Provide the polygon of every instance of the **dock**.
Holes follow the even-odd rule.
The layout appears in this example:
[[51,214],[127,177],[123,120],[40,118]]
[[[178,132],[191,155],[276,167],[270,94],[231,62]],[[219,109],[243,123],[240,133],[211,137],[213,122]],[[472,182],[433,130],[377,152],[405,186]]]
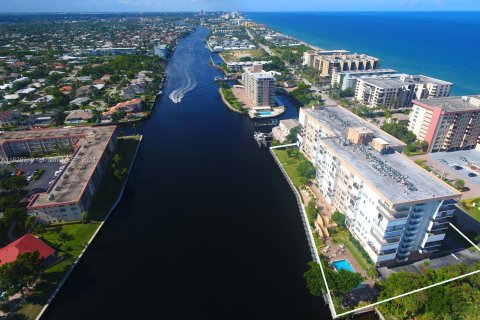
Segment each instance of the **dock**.
[[263,147],[268,147],[268,142],[270,142],[274,139],[273,138],[271,133],[255,132],[254,134],[254,138],[258,145],[260,147],[265,146]]

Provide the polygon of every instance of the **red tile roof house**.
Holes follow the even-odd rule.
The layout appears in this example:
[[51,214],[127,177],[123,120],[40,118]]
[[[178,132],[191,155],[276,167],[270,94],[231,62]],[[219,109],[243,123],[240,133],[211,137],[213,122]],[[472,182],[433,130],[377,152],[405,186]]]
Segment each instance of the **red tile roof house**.
[[39,252],[39,257],[43,259],[48,262],[54,259],[56,251],[42,241],[31,234],[27,234],[20,238],[0,249],[0,266],[11,262],[15,261],[20,254],[27,253]]

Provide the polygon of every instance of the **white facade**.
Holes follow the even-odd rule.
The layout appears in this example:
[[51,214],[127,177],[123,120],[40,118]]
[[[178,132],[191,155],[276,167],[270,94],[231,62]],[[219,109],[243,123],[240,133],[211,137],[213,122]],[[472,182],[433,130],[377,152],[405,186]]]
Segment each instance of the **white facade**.
[[[439,180],[427,173],[395,150],[403,146],[397,145],[393,137],[389,138],[387,134],[381,134],[367,123],[348,114],[340,108],[333,107],[318,111],[301,109],[299,119],[303,131],[299,136],[301,150],[317,168],[316,184],[325,199],[334,209],[344,213],[346,217],[346,224],[351,233],[362,245],[374,262],[380,265],[393,265],[420,257],[439,248],[448,227],[449,218],[453,217],[456,201],[460,199],[460,194]],[[363,125],[381,140],[391,145],[392,149],[387,152],[378,152],[371,147],[356,144],[346,140],[345,129],[348,122],[353,126]],[[412,187],[406,188],[406,179]],[[326,109],[336,110],[327,114]]]

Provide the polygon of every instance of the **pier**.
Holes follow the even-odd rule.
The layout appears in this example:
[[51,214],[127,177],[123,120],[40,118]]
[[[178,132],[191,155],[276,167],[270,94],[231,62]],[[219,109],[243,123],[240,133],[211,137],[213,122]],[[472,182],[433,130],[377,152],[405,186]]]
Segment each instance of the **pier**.
[[258,145],[260,147],[265,146],[263,147],[268,147],[268,142],[270,142],[274,139],[273,138],[271,133],[255,132],[254,134],[254,138]]

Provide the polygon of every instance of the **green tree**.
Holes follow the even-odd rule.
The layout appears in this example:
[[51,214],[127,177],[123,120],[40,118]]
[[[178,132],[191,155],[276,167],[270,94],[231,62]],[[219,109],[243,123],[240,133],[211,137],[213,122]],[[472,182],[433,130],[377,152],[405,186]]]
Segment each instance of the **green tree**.
[[315,178],[316,172],[315,168],[310,162],[306,161],[303,161],[299,163],[297,167],[297,171],[300,176],[308,180]]
[[325,283],[321,272],[320,265],[313,261],[308,263],[308,270],[304,273],[304,277],[306,281],[310,294],[314,296],[320,296],[322,295],[322,291],[325,287]]
[[42,265],[39,257],[39,253],[37,252],[20,254],[15,261],[0,266],[0,286],[7,295],[10,296],[19,291],[23,288],[33,283],[38,277]]
[[28,187],[28,183],[27,179],[23,176],[12,176],[0,182],[0,187],[9,191],[18,192],[18,191],[24,189],[27,185]]
[[16,225],[21,225],[26,222],[27,218],[26,208],[8,208],[4,210],[2,220],[5,226],[9,226],[14,223],[18,224]]
[[328,268],[327,273],[327,278],[331,288],[333,291],[340,295],[344,295],[350,292],[357,287],[364,281],[361,275],[357,273],[342,269],[337,271],[334,271]]
[[461,179],[457,179],[454,184],[455,188],[461,191],[462,190],[465,188],[465,181]]
[[67,249],[68,247],[68,242],[73,240],[74,239],[73,235],[69,234],[70,233],[64,232],[63,231],[58,234],[58,240],[64,244]]
[[88,223],[90,222],[90,220],[91,214],[87,211],[83,211],[85,212],[82,212],[81,216],[82,220],[81,220],[83,224]]
[[296,143],[298,140],[298,136],[297,136],[300,131],[300,126],[298,126],[293,128],[292,128],[286,138],[285,142],[288,143]]
[[344,227],[345,225],[345,215],[339,211],[335,211],[332,216],[332,220],[340,227]]
[[15,196],[9,195],[5,195],[5,194],[0,196],[0,210],[5,210],[3,209],[14,207],[18,205],[18,201]]

